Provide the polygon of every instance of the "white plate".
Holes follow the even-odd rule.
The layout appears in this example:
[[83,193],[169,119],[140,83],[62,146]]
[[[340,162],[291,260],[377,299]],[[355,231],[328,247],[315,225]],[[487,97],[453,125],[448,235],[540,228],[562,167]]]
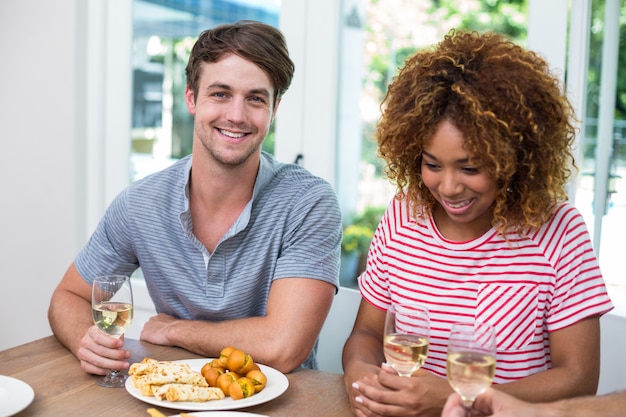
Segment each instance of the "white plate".
[[22,381],[11,377],[0,375],[0,417],[8,417],[18,413],[27,407],[32,401],[34,397],[34,391],[29,385]]
[[[188,415],[196,417],[269,417],[269,416],[245,412],[229,411],[210,411],[208,412],[198,412],[188,413]],[[172,417],[180,417],[180,414],[169,416]]]
[[[152,396],[142,396],[140,390],[134,387],[130,378],[127,379],[125,386],[127,391],[134,397],[149,404],[169,408],[188,411],[197,411],[230,410],[248,407],[265,403],[279,396],[285,392],[289,384],[288,380],[285,375],[273,368],[260,364],[258,365],[267,378],[267,383],[264,389],[260,392],[249,397],[238,400],[234,400],[228,396],[222,400],[215,400],[204,402],[172,402],[165,400],[159,400]],[[213,359],[190,359],[186,360],[175,361],[188,364],[192,370],[199,372],[204,365]]]

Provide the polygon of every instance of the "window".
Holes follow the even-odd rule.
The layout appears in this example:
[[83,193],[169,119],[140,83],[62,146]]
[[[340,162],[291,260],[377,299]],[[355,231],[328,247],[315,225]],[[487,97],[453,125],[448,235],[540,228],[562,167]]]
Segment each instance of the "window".
[[417,50],[435,44],[452,29],[462,29],[482,31],[491,30],[509,35],[518,43],[525,45],[527,29],[526,0],[495,3],[475,0],[459,2],[400,0],[365,0],[343,9],[340,32],[342,49],[339,55],[339,107],[337,113],[337,188],[345,220],[341,281],[344,286],[356,287],[356,277],[364,268],[369,242],[383,212],[395,192],[395,188],[383,175],[384,162],[377,157],[375,137],[376,124],[380,115],[380,105],[388,85],[406,59]]
[[623,256],[622,239],[626,232],[626,151],[626,44],[620,42],[626,32],[626,23],[623,18],[626,8],[625,1],[593,0],[589,12],[589,41],[586,95],[580,151],[579,175],[575,195],[576,205],[582,212],[590,231],[605,279],[611,285],[612,295],[626,298],[624,294],[617,294],[626,288],[626,275],[623,271],[621,261]]
[[[554,1],[549,4],[559,12],[544,13],[548,4],[537,0],[495,2],[483,0],[448,1],[420,0],[322,0],[299,2],[280,2],[276,0],[223,0],[219,1],[127,0],[132,3],[133,19],[132,66],[133,94],[132,124],[131,181],[163,166],[190,151],[191,121],[182,102],[186,52],[200,31],[215,24],[242,18],[258,19],[279,27],[286,35],[292,57],[296,63],[296,76],[278,111],[275,144],[272,136],[267,142],[279,160],[292,162],[300,154],[305,167],[330,181],[337,189],[346,222],[365,213],[367,207],[378,209],[389,201],[393,188],[381,175],[381,162],[377,160],[372,136],[384,87],[402,61],[412,50],[433,43],[452,27],[488,28],[509,33],[523,45],[532,31],[540,47],[555,45],[565,60],[566,47],[554,39],[552,20],[559,16],[566,21],[575,10],[589,8],[589,18],[580,27],[589,29],[589,48],[577,39],[570,40],[569,61],[576,53],[585,57],[584,83],[588,88],[580,116],[584,121],[580,146],[579,175],[571,194],[586,219],[607,281],[624,287],[626,276],[620,274],[618,237],[626,233],[626,224],[622,220],[626,213],[626,117],[623,110],[625,55],[620,50],[626,47],[619,44],[625,2],[613,0]],[[565,73],[570,89],[581,83],[571,79],[573,70],[570,66]],[[105,165],[106,179],[111,175],[108,171],[119,165]],[[106,200],[118,187],[108,187]],[[542,12],[537,14],[529,13],[533,5]],[[578,24],[570,19],[569,26]]]
[[[606,280],[610,285],[613,297],[619,290],[626,301],[626,275],[620,272],[621,244],[618,238],[626,234],[626,150],[626,51],[626,45],[618,43],[626,30],[624,1],[600,0],[577,2],[552,2],[550,11],[545,10],[546,5],[535,0],[512,2],[495,2],[472,0],[460,2],[391,0],[369,1],[361,1],[362,67],[356,70],[340,59],[340,80],[350,80],[349,72],[362,74],[359,115],[360,124],[349,130],[342,125],[354,123],[341,112],[343,86],[340,82],[337,139],[338,178],[337,186],[348,224],[355,218],[357,223],[371,225],[371,215],[388,202],[393,190],[380,174],[382,165],[375,155],[374,129],[385,87],[403,61],[413,50],[436,42],[452,28],[488,29],[508,34],[521,45],[527,46],[529,27],[533,25],[533,47],[548,57],[555,71],[561,71],[570,91],[578,88],[577,83],[584,84],[585,95],[577,115],[583,120],[580,142],[579,172],[570,195],[585,217]],[[573,65],[574,54],[585,59],[581,82],[574,78],[574,68],[562,69]],[[343,277],[345,285],[355,285],[353,269],[358,268],[355,260],[350,261],[344,258],[347,276]],[[568,20],[570,26],[569,37],[589,33],[589,47],[578,38],[570,38],[569,63],[565,64]],[[354,241],[364,236],[364,229],[350,227],[347,231],[350,246],[355,247]],[[342,57],[350,55],[345,39],[352,36],[345,27],[341,30],[343,50],[338,54]],[[589,8],[588,20],[577,27],[579,15]],[[344,9],[343,24],[347,26],[349,11]],[[554,32],[562,29],[562,41]],[[530,14],[529,9],[534,6],[537,13]]]

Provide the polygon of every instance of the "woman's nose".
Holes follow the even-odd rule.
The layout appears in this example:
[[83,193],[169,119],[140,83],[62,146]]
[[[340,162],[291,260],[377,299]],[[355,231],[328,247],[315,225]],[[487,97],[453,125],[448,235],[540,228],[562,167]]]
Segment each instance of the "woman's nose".
[[451,196],[458,194],[460,189],[462,186],[454,172],[446,172],[444,171],[441,178],[439,190],[441,194]]

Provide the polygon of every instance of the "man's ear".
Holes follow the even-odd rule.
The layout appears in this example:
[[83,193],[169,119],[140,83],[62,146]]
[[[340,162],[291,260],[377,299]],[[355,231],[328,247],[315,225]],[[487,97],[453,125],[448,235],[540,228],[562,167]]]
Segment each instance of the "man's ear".
[[185,100],[187,108],[188,111],[191,116],[195,115],[195,97],[194,92],[188,87],[190,86],[186,86],[185,91]]

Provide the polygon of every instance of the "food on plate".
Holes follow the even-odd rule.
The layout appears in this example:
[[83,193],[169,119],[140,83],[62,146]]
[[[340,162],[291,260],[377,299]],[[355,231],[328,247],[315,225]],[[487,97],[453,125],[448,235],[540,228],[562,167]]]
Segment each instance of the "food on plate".
[[229,394],[229,388],[230,384],[236,381],[240,376],[234,372],[225,372],[217,378],[216,382],[216,386],[222,390],[225,394]]
[[219,356],[218,361],[221,366],[222,367],[226,368],[227,366],[228,359],[230,354],[235,348],[231,346],[230,346],[223,348],[220,353],[220,358]]
[[212,366],[213,362],[209,362],[203,366],[201,370],[201,374],[206,380],[209,386],[216,387],[217,385],[217,378],[225,372],[224,368],[220,367]]
[[155,385],[162,385],[170,383],[176,383],[208,387],[208,384],[205,379],[201,374],[190,369],[184,370],[168,369],[167,365],[162,367],[157,367],[155,371],[143,374],[136,377],[142,384]]
[[194,371],[185,363],[180,362],[160,361],[150,358],[144,358],[141,362],[132,364],[129,369],[129,374],[133,386],[139,390],[141,395],[154,397],[160,400],[166,399],[170,401],[207,401],[225,398],[223,393],[209,386],[205,378],[198,372]]
[[267,382],[267,378],[265,374],[259,369],[254,369],[249,372],[246,375],[253,383],[256,393],[260,392],[266,386]]
[[231,371],[233,371],[239,374],[243,375],[251,370],[254,363],[252,357],[248,354],[238,349],[233,349],[228,356],[227,363],[227,368]]
[[[258,365],[253,360],[251,356],[239,349],[230,346],[222,349],[218,358],[206,363],[202,368],[201,373],[211,387],[218,387],[224,392],[226,396],[230,396],[235,400],[248,397],[263,390],[267,383],[267,378]],[[231,387],[236,381],[240,385]],[[239,383],[238,381],[243,377],[247,378]],[[249,389],[251,385],[253,389]]]
[[159,400],[202,402],[223,399],[228,395],[234,400],[247,398],[263,390],[267,383],[267,378],[259,366],[255,363],[250,355],[239,349],[227,347],[220,352],[220,357],[212,360],[204,364],[199,372],[195,371],[185,362],[158,361],[152,358],[145,358],[140,362],[132,364],[129,369],[130,380],[134,387],[144,396],[152,396]]
[[176,383],[171,383],[160,386],[153,391],[155,398],[161,400],[165,400],[173,402],[183,401],[198,402],[203,402],[224,399],[225,395],[221,389],[214,387],[206,387]]
[[207,386],[206,382],[200,373],[194,371],[185,363],[180,362],[160,361],[150,358],[144,358],[142,362],[132,364],[129,369],[129,375],[135,378],[135,380],[140,379],[152,385],[162,385],[168,383],[181,383],[204,386]]
[[165,368],[167,372],[185,372],[191,369],[189,368],[188,364],[177,362],[159,361],[152,358],[144,358],[141,362],[132,364],[129,369],[129,375],[141,375],[154,372],[156,368],[162,369]]
[[251,379],[247,377],[241,377],[235,381],[230,384],[228,388],[228,392],[230,396],[233,400],[237,400],[250,397],[255,393],[255,387]]

